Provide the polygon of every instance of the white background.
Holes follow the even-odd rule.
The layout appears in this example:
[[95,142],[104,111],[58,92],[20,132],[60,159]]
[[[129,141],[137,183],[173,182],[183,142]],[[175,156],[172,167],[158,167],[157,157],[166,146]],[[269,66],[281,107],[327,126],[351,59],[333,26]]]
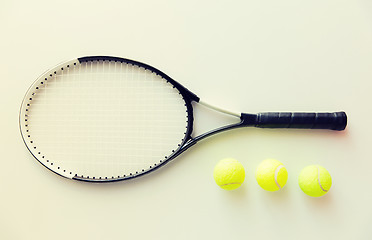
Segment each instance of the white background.
[[[324,0],[302,1],[295,0],[241,1],[200,0],[178,1],[76,1],[6,0],[0,4],[0,40],[1,122],[0,137],[1,163],[0,186],[0,239],[139,239],[372,239],[371,134],[372,24],[372,3],[367,0]],[[349,118],[347,132],[320,131],[246,129],[234,130],[210,138],[198,144],[163,168],[149,175],[132,181],[109,184],[90,184],[64,179],[45,169],[28,153],[19,133],[18,120],[19,107],[26,90],[41,73],[62,61],[88,55],[110,55],[134,59],[157,67],[210,103],[232,110],[251,112],[266,111],[346,111]],[[319,163],[329,170],[333,178],[333,185],[329,193],[321,198],[311,198],[302,193],[297,183],[297,176],[302,167]],[[288,183],[283,190],[274,193],[266,192],[259,187],[254,178],[255,167],[266,158],[276,158],[284,163],[289,173]],[[214,182],[212,175],[214,165],[223,157],[233,157],[241,161],[246,170],[246,180],[240,189],[230,192],[220,189]],[[199,107],[195,110],[200,132],[215,127],[229,119]]]

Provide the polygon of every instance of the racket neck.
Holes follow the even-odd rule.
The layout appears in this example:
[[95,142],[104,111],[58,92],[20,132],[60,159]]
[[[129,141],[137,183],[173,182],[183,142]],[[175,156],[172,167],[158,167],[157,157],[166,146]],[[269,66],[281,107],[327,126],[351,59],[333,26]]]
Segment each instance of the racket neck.
[[251,126],[255,126],[257,122],[257,119],[258,115],[256,114],[241,113],[240,119],[241,118],[240,126],[248,126],[246,127]]

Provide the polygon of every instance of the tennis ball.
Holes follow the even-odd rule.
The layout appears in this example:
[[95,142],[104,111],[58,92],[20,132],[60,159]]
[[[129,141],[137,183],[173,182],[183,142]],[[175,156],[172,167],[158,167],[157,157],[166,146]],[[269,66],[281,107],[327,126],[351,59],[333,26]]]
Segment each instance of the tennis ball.
[[236,160],[232,158],[227,158],[219,161],[215,167],[214,170],[213,174],[216,184],[222,188],[222,189],[229,190],[233,190],[239,188],[244,181],[245,177],[245,172],[244,168],[242,164]]
[[324,195],[328,192],[331,187],[332,183],[332,181],[331,177],[329,173],[324,167],[317,165],[306,166],[299,174],[298,181],[299,185],[303,192],[310,196],[315,197],[319,197]]
[[256,172],[256,178],[257,182],[264,190],[271,191],[276,191],[282,188],[283,188],[287,181],[288,176],[288,172],[287,171],[281,162],[275,159],[266,159],[257,167]]

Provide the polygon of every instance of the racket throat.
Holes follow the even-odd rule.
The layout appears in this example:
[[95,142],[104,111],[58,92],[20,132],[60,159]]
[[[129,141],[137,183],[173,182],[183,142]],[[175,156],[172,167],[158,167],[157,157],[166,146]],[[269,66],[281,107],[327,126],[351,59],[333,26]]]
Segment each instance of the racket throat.
[[241,126],[256,126],[258,115],[256,114],[241,113],[240,120],[241,118]]

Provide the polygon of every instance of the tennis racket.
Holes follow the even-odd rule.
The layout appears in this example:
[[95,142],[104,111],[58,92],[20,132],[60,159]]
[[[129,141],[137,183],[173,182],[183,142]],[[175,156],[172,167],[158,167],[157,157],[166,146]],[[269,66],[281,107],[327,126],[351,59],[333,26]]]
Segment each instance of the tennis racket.
[[[253,114],[249,113],[236,113],[217,108],[202,101],[199,97],[159,70],[146,64],[124,58],[101,56],[92,56],[79,58],[63,63],[41,75],[28,90],[21,105],[19,122],[21,134],[30,153],[43,165],[50,170],[66,178],[91,182],[106,182],[131,179],[151,172],[167,163],[202,139],[217,133],[231,129],[243,127],[324,129],[343,131],[347,123],[346,112],[322,113],[303,113],[273,112]],[[192,138],[193,126],[193,112],[192,101],[240,119],[239,123],[224,126]]]

